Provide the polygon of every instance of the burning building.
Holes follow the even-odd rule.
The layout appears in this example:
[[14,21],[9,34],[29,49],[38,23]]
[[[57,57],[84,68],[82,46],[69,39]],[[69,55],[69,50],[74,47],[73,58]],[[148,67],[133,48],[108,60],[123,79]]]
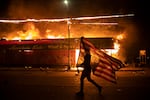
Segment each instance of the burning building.
[[[68,39],[48,39],[30,40],[1,40],[0,43],[0,65],[3,66],[32,66],[36,67],[49,66],[51,67],[56,66],[67,66],[70,64],[71,66],[75,66],[76,63],[78,58],[80,46],[80,38],[71,38],[70,41],[70,46],[68,50]],[[101,49],[113,49],[114,47],[114,42],[113,38],[88,38],[92,43],[96,45],[96,47],[100,48]],[[68,52],[69,54],[70,57],[68,57]],[[68,51],[69,49],[69,53]]]
[[[100,23],[96,23],[97,21],[98,20],[94,20],[94,22],[91,26],[91,20],[93,17],[79,17],[71,20],[72,23],[68,23],[68,19],[43,19],[35,20],[37,19],[15,20],[0,20],[0,22],[4,23],[0,23],[1,27],[0,35],[2,39],[1,38],[0,45],[0,65],[15,66],[65,66],[69,65],[73,66],[76,64],[78,56],[79,51],[80,37],[84,36],[90,40],[95,46],[109,54],[109,55],[114,56],[118,58],[120,57],[119,52],[120,48],[120,44],[124,38],[128,35],[126,30],[127,30],[125,26],[121,26],[116,23],[105,23],[105,21]],[[87,18],[90,19],[86,22],[82,21],[82,20]],[[111,18],[114,17],[119,17],[117,16],[106,16]],[[105,18],[105,16],[104,16],[99,16],[103,18]],[[122,57],[124,61],[124,56],[123,58],[121,54],[121,59]],[[94,18],[98,18],[100,17],[95,17]]]

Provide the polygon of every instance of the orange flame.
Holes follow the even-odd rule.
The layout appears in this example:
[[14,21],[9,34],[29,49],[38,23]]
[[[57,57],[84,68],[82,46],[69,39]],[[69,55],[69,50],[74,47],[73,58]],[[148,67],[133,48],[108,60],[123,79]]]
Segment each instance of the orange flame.
[[119,40],[122,40],[126,37],[125,34],[119,34],[119,36],[118,34],[116,38]]
[[51,34],[51,30],[47,29],[46,32],[46,38],[50,39],[59,38],[65,38],[65,37],[61,35],[55,36]]
[[105,50],[107,54],[108,54],[114,57],[118,57],[119,49],[120,51],[120,46],[121,44],[117,41],[119,40],[123,40],[125,38],[125,34],[120,34],[116,36],[116,40],[117,39],[114,43],[114,49],[107,49]]
[[41,36],[39,31],[38,28],[37,29],[33,23],[27,23],[25,26],[25,33],[24,31],[20,31],[14,32],[7,36],[6,39],[9,40],[26,40],[37,39],[48,38],[46,39],[59,38],[65,38],[61,35],[56,36],[52,34],[51,30],[47,29],[45,33],[47,34],[43,37]]
[[9,37],[5,38],[8,40],[23,40],[36,39],[40,37],[39,32],[40,31],[36,28],[35,27],[33,23],[27,23],[25,29],[27,30],[25,32],[21,31],[18,31],[7,36]]

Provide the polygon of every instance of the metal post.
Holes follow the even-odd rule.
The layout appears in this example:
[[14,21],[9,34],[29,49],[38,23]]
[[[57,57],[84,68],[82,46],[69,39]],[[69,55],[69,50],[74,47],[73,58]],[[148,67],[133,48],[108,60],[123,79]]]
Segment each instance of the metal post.
[[69,19],[67,22],[68,34],[68,67],[67,71],[71,70],[70,69],[71,64],[70,63],[70,25],[71,23]]
[[[70,69],[71,64],[70,63],[70,26],[71,22],[70,21],[72,20],[68,20],[67,22],[68,36],[68,66],[67,71],[71,70]],[[64,4],[66,5],[67,13],[68,19],[69,17],[69,13],[68,15],[69,11],[69,1],[68,0],[64,0]]]

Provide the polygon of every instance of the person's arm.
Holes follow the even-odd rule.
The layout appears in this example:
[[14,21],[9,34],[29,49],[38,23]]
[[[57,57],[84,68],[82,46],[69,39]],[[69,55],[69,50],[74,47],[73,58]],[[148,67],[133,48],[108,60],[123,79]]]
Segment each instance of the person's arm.
[[84,66],[84,62],[80,64],[80,66]]

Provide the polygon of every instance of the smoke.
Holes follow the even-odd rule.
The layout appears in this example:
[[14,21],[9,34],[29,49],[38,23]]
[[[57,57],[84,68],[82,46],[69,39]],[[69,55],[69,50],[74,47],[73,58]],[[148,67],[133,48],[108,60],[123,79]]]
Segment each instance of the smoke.
[[39,5],[40,4],[43,2],[39,3],[34,2],[31,0],[29,3],[29,0],[11,0],[9,5],[9,9],[8,14],[10,17],[10,18],[17,19],[23,19],[32,18],[36,18],[41,17],[41,15],[45,15],[43,14],[47,12],[45,12],[46,10],[47,9]]
[[113,37],[118,34],[115,32],[117,31],[113,30],[113,29],[119,26],[111,26],[107,25],[109,26],[105,25],[107,26],[103,25],[105,26],[101,25],[72,25],[72,33],[76,34],[75,35],[75,37],[82,36],[82,35],[86,37]]
[[119,52],[118,54],[120,55],[118,55],[120,59],[121,59],[125,62],[129,62],[130,59],[130,62],[132,58],[132,62],[134,58],[135,60],[135,57],[134,56],[138,54],[136,54],[137,52],[136,47],[138,47],[138,45],[137,45],[139,41],[138,30],[136,26],[134,21],[132,20],[123,20],[121,21],[120,22],[121,27],[123,27],[122,34],[126,35],[125,36],[122,40],[119,40],[120,45],[121,43]]
[[20,19],[24,19],[35,18],[33,19],[42,18],[53,18],[57,17],[61,18],[65,16],[67,12],[64,4],[61,3],[63,3],[62,0],[37,0],[39,1],[33,0],[10,0],[8,11],[8,14],[10,18]]

